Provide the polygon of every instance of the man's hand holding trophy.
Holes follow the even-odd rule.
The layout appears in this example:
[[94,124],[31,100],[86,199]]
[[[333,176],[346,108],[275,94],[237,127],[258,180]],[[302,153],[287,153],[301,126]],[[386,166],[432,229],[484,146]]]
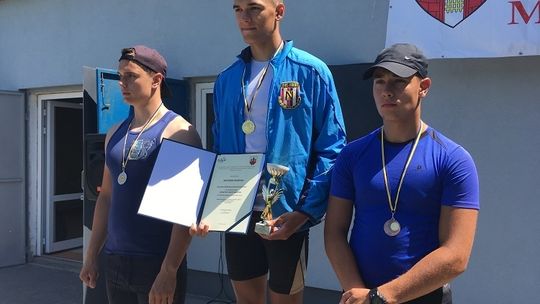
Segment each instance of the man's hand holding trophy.
[[279,164],[267,163],[267,170],[271,176],[270,180],[268,182],[268,186],[264,185],[262,187],[262,192],[263,198],[265,202],[265,207],[261,215],[261,221],[256,223],[255,228],[255,232],[259,234],[267,236],[271,234],[272,230],[272,226],[267,222],[273,220],[272,211],[272,206],[280,197],[284,190],[280,188],[279,189],[282,177],[289,171],[288,167]]

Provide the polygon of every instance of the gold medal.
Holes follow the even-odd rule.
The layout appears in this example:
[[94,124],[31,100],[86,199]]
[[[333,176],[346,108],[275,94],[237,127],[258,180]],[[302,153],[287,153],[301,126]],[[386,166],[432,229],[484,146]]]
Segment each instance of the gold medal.
[[255,126],[254,122],[248,119],[247,121],[246,119],[242,125],[242,131],[247,135],[248,135],[254,132],[255,128]]

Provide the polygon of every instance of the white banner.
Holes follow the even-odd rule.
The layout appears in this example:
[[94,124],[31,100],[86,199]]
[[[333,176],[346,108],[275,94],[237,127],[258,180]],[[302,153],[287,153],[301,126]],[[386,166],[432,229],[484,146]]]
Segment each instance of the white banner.
[[524,0],[518,1],[504,0],[390,0],[386,42],[386,46],[401,42],[407,42],[415,44],[424,51],[428,58],[461,58],[494,57],[540,55],[540,0]]

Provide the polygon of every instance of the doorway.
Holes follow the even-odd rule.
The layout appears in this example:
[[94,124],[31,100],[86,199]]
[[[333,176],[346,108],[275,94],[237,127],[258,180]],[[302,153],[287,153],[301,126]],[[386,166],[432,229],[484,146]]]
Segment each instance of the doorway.
[[213,150],[213,140],[212,125],[214,121],[213,98],[213,94],[214,82],[206,82],[204,83],[195,83],[195,92],[196,98],[195,102],[196,106],[195,108],[196,118],[196,128],[201,138],[202,144],[204,149]]
[[42,183],[44,192],[42,221],[44,245],[44,253],[48,254],[69,249],[82,247],[83,225],[83,210],[81,173],[83,166],[83,150],[82,128],[83,122],[82,99],[81,94],[74,94],[64,95],[60,94],[53,99],[42,100],[43,126],[43,176]]

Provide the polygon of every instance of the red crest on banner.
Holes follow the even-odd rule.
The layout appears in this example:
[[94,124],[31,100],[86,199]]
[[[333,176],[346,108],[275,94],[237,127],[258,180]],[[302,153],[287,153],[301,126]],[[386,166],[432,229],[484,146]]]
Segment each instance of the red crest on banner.
[[452,28],[456,27],[460,23],[472,14],[488,0],[415,0],[422,8],[425,11],[430,15],[444,24]]

